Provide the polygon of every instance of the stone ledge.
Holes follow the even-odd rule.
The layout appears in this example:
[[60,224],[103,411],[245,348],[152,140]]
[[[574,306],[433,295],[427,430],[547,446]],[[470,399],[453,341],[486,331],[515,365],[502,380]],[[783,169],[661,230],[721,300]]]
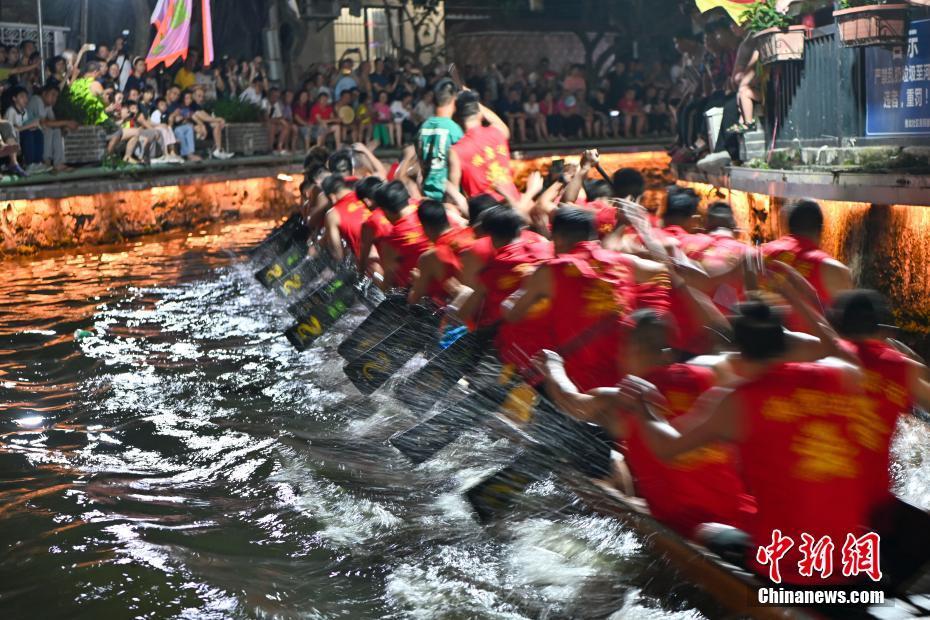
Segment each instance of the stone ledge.
[[894,172],[874,173],[829,171],[767,170],[742,167],[730,167],[723,175],[707,174],[690,165],[676,164],[674,168],[679,178],[686,181],[705,183],[719,187],[789,199],[806,197],[823,200],[862,202],[877,204],[893,204],[930,206],[930,175],[914,175]]

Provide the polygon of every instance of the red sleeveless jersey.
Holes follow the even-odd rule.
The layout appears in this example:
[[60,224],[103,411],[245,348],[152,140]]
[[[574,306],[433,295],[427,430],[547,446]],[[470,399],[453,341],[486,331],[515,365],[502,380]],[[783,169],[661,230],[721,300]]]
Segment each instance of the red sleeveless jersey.
[[383,242],[391,246],[398,254],[398,265],[394,273],[394,285],[403,289],[411,284],[411,271],[415,268],[420,255],[432,247],[432,243],[427,238],[417,215],[417,210],[410,205],[408,212],[395,222]]
[[[521,286],[524,279],[533,273],[539,264],[554,256],[551,243],[532,242],[522,238],[515,242],[499,248],[478,276],[486,290],[484,303],[478,323],[479,327],[489,326],[501,320],[501,303]],[[523,368],[528,366],[530,358],[541,349],[550,346],[548,317],[550,304],[548,299],[534,305],[526,317],[515,323],[504,322],[500,326],[495,337],[495,343],[501,361]]]
[[346,242],[354,255],[358,257],[361,250],[361,232],[364,222],[369,219],[371,213],[365,204],[356,196],[355,192],[350,192],[334,204],[332,208],[338,213],[340,219],[338,227],[341,236]]
[[794,268],[813,286],[825,308],[832,304],[833,300],[822,280],[820,269],[823,262],[832,257],[810,241],[800,237],[788,235],[774,241],[763,244],[761,248],[766,260],[776,260],[784,263]]
[[[686,537],[692,537],[696,527],[703,523],[717,522],[741,528],[746,528],[747,517],[753,510],[754,504],[748,495],[735,467],[735,450],[731,445],[717,444],[701,448],[680,456],[668,464],[655,456],[645,443],[637,416],[630,416],[630,433],[626,443],[626,457],[633,475],[638,495],[647,501],[651,512],[656,518]],[[690,410],[697,398],[714,385],[714,372],[709,368],[677,363],[653,371],[642,377],[655,386],[669,404],[668,419],[675,426],[674,419]]]
[[907,357],[884,342],[877,339],[851,343],[852,348],[860,360],[864,375],[865,402],[852,426],[853,436],[862,448],[858,457],[863,469],[863,477],[868,480],[866,487],[872,508],[876,508],[892,499],[890,471],[890,452],[892,436],[899,416],[910,411],[913,403],[909,388],[909,376],[910,363]]
[[[781,576],[787,584],[803,585],[848,582],[839,569],[840,550],[849,532],[858,537],[869,522],[867,494],[863,484],[862,450],[855,438],[855,426],[863,396],[846,390],[840,369],[814,363],[787,363],[774,366],[761,376],[736,387],[734,396],[742,405],[744,420],[744,436],[737,446],[744,482],[756,499],[758,510],[749,531],[755,545],[766,546],[772,542],[772,531],[777,529],[795,541],[795,547],[780,563]],[[815,572],[813,578],[799,575],[797,549],[803,532],[817,539],[830,535],[835,545],[836,571],[826,580]],[[762,575],[768,575],[768,567],[757,563],[755,546],[751,548],[752,566]]]
[[461,184],[463,192],[466,196],[473,196],[485,193],[490,194],[500,199],[505,198],[495,190],[495,185],[503,184],[508,194],[515,198],[520,195],[514,184],[511,168],[511,155],[507,139],[500,130],[492,126],[476,126],[467,130],[459,141],[451,147],[459,158],[462,170]]
[[[497,250],[489,236],[483,236],[475,239],[474,244],[466,251],[476,258],[480,264],[485,265],[496,255]],[[520,240],[532,243],[548,243],[548,240],[544,237],[527,229],[522,229],[520,236]]]
[[613,385],[620,379],[618,361],[622,337],[628,316],[635,304],[635,282],[632,267],[624,254],[603,249],[597,242],[580,242],[568,253],[560,255],[548,262],[553,278],[552,303],[554,309],[551,323],[556,345],[574,349],[565,355],[567,373],[582,391]]
[[443,304],[449,296],[443,285],[450,278],[460,276],[462,265],[460,255],[475,244],[474,234],[471,228],[465,227],[451,227],[434,241],[435,255],[444,268],[444,279],[439,281],[435,280],[430,283],[427,294],[438,303]]
[[389,234],[393,227],[381,208],[377,208],[370,211],[370,215],[362,225],[364,231],[366,228],[372,232],[372,240],[376,243],[383,239]]
[[593,212],[595,216],[595,224],[599,238],[602,239],[611,233],[615,228],[617,224],[618,212],[617,208],[604,200],[598,199],[590,201],[579,199],[575,203],[580,207]]
[[[682,248],[689,258],[706,266],[713,265],[721,270],[735,267],[750,246],[732,237],[722,234],[711,234],[693,235],[683,243]],[[720,286],[710,296],[715,304],[722,312],[732,314],[735,309],[735,304],[745,299],[745,289],[741,277]]]

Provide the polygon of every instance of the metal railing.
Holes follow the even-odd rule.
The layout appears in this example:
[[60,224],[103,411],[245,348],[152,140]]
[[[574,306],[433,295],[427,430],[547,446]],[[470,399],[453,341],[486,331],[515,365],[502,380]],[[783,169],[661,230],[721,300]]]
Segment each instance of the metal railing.
[[772,66],[766,94],[766,126],[767,142],[771,142],[774,133],[776,146],[843,146],[864,135],[864,110],[865,100],[862,49],[843,47],[838,40],[835,23],[814,30],[805,45],[803,60],[777,63]]

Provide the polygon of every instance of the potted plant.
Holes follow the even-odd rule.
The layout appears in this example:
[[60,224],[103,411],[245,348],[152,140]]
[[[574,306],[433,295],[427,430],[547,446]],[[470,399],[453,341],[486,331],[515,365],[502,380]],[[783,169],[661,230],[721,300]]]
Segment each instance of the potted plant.
[[793,60],[800,60],[803,56],[805,32],[806,28],[802,25],[790,25],[790,20],[785,14],[777,10],[775,0],[759,0],[743,13],[743,26],[748,30],[753,33],[760,56],[760,62],[764,64]]
[[908,3],[886,3],[880,0],[840,0],[839,9],[833,12],[842,45],[849,47],[879,45],[897,45],[903,43],[906,37],[908,21]]

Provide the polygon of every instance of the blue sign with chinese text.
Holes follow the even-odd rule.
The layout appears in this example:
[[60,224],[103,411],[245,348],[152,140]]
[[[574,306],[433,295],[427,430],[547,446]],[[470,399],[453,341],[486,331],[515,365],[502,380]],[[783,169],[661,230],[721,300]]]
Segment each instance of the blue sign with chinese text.
[[865,50],[866,68],[866,135],[930,135],[930,20],[911,21],[905,45],[893,48],[870,47]]

